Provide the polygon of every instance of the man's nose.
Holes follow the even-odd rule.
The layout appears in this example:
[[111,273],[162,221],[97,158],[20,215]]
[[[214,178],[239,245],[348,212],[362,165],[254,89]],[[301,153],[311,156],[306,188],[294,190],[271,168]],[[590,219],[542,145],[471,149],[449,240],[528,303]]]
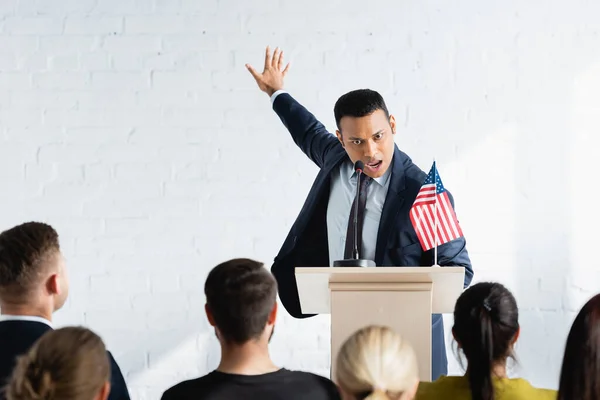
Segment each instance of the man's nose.
[[372,141],[367,141],[366,143],[364,155],[369,158],[373,157],[375,154],[377,150],[376,148],[376,144]]

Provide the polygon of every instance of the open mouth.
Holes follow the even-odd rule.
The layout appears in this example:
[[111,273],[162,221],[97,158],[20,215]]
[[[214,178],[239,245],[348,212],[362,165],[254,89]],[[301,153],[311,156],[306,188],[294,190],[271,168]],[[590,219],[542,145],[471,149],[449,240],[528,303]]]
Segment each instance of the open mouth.
[[373,171],[375,171],[381,167],[382,163],[382,161],[380,160],[378,161],[377,161],[365,164],[367,168],[368,168]]

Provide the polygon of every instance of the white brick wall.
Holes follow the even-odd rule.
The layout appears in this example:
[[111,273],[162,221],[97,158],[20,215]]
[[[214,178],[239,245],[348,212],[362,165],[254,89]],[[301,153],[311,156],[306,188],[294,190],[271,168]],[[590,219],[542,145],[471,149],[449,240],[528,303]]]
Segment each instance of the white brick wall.
[[[358,87],[371,87],[383,93],[401,128],[396,141],[426,171],[435,155],[444,182],[453,192],[478,279],[503,281],[516,293],[521,307],[522,336],[518,345],[519,365],[515,371],[538,385],[556,387],[564,339],[573,316],[588,297],[599,290],[600,267],[593,253],[597,240],[593,226],[600,222],[600,212],[593,206],[595,166],[600,120],[600,46],[598,18],[600,3],[585,1],[512,1],[497,3],[465,0],[446,4],[435,2],[352,1],[110,0],[5,0],[0,3],[0,200],[2,229],[27,220],[46,220],[59,229],[71,271],[73,290],[66,308],[57,315],[58,324],[85,323],[102,334],[123,368],[135,399],[154,399],[175,381],[207,372],[218,363],[218,346],[203,316],[203,280],[209,268],[229,257],[246,256],[271,262],[303,202],[317,169],[300,153],[243,66],[248,61],[259,67],[265,45],[282,46],[293,63],[287,84],[292,93],[334,130],[332,107],[339,94]],[[328,317],[297,321],[282,313],[271,348],[278,364],[328,374]],[[450,351],[453,372],[459,371]]]

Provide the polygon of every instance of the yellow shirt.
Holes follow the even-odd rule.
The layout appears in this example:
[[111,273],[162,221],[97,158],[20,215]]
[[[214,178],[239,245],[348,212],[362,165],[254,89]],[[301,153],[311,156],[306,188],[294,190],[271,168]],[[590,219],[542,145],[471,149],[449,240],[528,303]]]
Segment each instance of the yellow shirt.
[[[417,392],[416,400],[434,400],[438,399],[457,400],[471,400],[471,395],[468,380],[465,376],[443,376],[432,382],[421,382]],[[521,379],[509,379],[507,378],[499,379],[494,378],[495,400],[555,400],[558,393],[554,390],[534,388],[528,381]]]

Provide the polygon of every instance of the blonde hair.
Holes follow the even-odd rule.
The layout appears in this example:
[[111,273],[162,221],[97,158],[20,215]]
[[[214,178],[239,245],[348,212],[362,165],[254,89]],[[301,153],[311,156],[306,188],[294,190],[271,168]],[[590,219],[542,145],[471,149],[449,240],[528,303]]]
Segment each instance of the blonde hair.
[[416,356],[411,345],[398,334],[389,328],[382,326],[368,326],[357,331],[345,341],[339,351],[336,362],[336,380],[342,390],[358,398],[363,398],[371,400],[382,400],[399,398],[405,392],[413,389],[418,380],[418,370]]
[[105,346],[100,337],[88,329],[79,327],[69,327],[47,332],[33,345],[27,353],[19,357],[15,368],[6,388],[6,400],[90,400],[95,398],[110,378],[110,365]]

